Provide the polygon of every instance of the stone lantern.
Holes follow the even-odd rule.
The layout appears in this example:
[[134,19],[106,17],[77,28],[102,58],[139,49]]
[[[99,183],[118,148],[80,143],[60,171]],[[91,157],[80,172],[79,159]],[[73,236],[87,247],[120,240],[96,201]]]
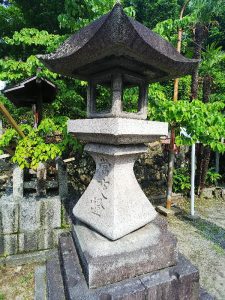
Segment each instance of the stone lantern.
[[[147,292],[141,283],[141,288],[134,277],[146,274],[146,280],[151,278],[153,270],[160,279],[158,284],[153,280],[150,284],[156,289],[161,289],[163,297],[150,299],[198,299],[198,271],[186,261],[178,258],[175,237],[167,231],[165,222],[156,213],[154,208],[141,189],[134,175],[133,166],[139,155],[146,152],[147,148],[145,144],[158,139],[162,136],[168,134],[168,123],[147,121],[148,91],[149,83],[175,78],[182,75],[191,74],[198,64],[198,60],[187,59],[177,52],[175,48],[156,34],[141,24],[127,16],[119,3],[110,12],[81,30],[69,38],[55,53],[39,57],[48,68],[57,73],[87,81],[87,119],[71,120],[68,124],[68,131],[86,143],[85,149],[94,159],[96,163],[96,172],[90,184],[73,209],[77,221],[73,228],[73,236],[86,280],[82,276],[76,254],[70,254],[74,257],[74,272],[81,274],[72,288],[71,283],[65,284],[71,299],[128,299],[124,295],[135,295],[139,293],[140,297],[130,299],[145,299],[141,295]],[[124,90],[133,87],[137,88],[138,92],[137,108],[136,112],[129,112],[124,110]],[[98,96],[97,86],[107,87],[111,96],[109,108],[101,112],[97,108]],[[126,278],[133,290],[130,294],[122,289],[127,284]],[[169,293],[181,294],[179,298],[170,298]],[[64,271],[68,274],[73,271],[68,269],[64,265]],[[188,290],[187,298],[182,298],[183,293]],[[181,283],[178,276],[184,276],[185,280]],[[113,290],[108,284],[113,284],[118,288]],[[61,255],[63,258],[63,249],[66,245],[62,243]],[[160,273],[162,269],[167,271],[166,276]],[[189,272],[184,273],[184,268],[188,268]]]

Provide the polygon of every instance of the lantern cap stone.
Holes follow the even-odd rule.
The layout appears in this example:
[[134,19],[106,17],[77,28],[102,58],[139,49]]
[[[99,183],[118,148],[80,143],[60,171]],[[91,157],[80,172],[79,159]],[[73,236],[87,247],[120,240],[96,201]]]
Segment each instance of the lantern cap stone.
[[149,29],[135,20],[127,16],[123,10],[121,4],[117,3],[110,12],[80,30],[68,39],[53,53],[45,55],[39,55],[38,57],[51,71],[83,80],[88,80],[92,79],[93,75],[99,73],[109,72],[115,68],[120,68],[141,75],[148,82],[154,82],[177,77],[184,75],[191,74],[197,66],[199,60],[186,58],[177,51],[171,44]]

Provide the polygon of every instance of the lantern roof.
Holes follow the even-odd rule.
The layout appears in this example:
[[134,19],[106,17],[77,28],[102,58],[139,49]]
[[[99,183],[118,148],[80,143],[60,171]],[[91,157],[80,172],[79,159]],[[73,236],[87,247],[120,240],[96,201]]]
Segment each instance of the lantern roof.
[[60,46],[55,53],[37,56],[48,68],[54,72],[84,80],[90,80],[95,74],[100,73],[109,72],[115,68],[120,68],[126,71],[134,73],[143,77],[149,82],[154,82],[177,77],[188,74],[191,74],[198,64],[199,60],[186,58],[182,55],[168,42],[145,26],[133,19],[127,16],[123,10],[121,5],[117,3],[111,11],[92,23],[82,29],[73,35]]
[[31,104],[36,104],[40,101],[44,102],[45,103],[49,103],[53,102],[56,96],[56,86],[51,82],[45,79],[34,76],[35,77],[28,78],[21,82],[17,85],[4,91],[4,95],[17,107],[25,107],[33,105]]

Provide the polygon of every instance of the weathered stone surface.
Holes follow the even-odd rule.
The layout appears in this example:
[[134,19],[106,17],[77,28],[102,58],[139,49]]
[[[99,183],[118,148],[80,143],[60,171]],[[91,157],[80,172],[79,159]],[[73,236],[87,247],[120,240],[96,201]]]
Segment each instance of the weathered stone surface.
[[[2,245],[0,245],[1,249],[1,255],[6,255],[3,253],[13,254],[26,252],[54,248],[57,244],[59,235],[53,232],[56,228],[63,232],[61,228],[61,201],[59,196],[44,198],[37,198],[33,197],[20,199],[20,202],[15,202],[11,193],[6,193],[0,200],[0,230]],[[14,239],[17,234],[18,243],[14,243]]]
[[57,51],[51,54],[38,56],[45,64],[49,68],[54,72],[79,78],[89,80],[92,73],[99,73],[114,68],[112,67],[124,68],[128,71],[135,72],[144,76],[147,82],[158,81],[167,78],[175,78],[185,74],[191,74],[193,70],[198,64],[198,60],[194,60],[188,59],[183,56],[170,44],[159,36],[143,25],[129,17],[125,14],[120,4],[116,4],[110,12],[94,22],[83,28],[67,40],[59,47]]
[[34,198],[30,197],[25,199],[20,203],[19,222],[19,231],[22,232],[29,231],[33,231],[39,228],[40,224],[40,210],[38,204],[37,206],[37,202],[36,198]]
[[38,249],[38,245],[39,231],[37,230],[32,230],[34,231],[29,231],[21,233],[18,234],[19,244],[19,251],[20,253],[32,251],[37,251]]
[[18,204],[14,202],[4,201],[0,201],[0,234],[7,234],[16,233],[18,230]]
[[197,269],[186,259],[180,255],[179,260],[177,265],[171,268],[164,269],[159,272],[152,273],[139,278],[146,288],[146,299],[158,299],[162,300],[173,299],[181,299],[194,300],[198,299],[199,295],[199,273]]
[[[166,268],[159,271],[147,274],[130,279],[125,280],[99,288],[93,289],[88,288],[87,284],[82,271],[72,238],[69,235],[60,237],[60,257],[62,269],[66,299],[73,300],[137,300],[170,300],[174,299],[179,300],[198,300],[198,294],[196,294],[198,290],[198,270],[188,261],[181,256],[179,257],[178,264],[175,266]],[[50,270],[47,276],[49,279],[48,291],[51,289],[51,278],[57,270],[54,268]],[[50,298],[50,300],[61,300],[61,298]],[[185,296],[182,292],[186,292]]]
[[6,255],[16,254],[18,250],[17,247],[17,234],[5,234],[7,235],[0,234],[0,256],[8,256]]
[[209,199],[213,197],[213,192],[214,194],[215,187],[210,187],[212,188],[207,188],[203,189],[202,196],[205,198],[209,198]]
[[40,250],[49,249],[54,247],[53,235],[53,231],[50,229],[41,229],[37,232],[38,236],[38,249]]
[[60,266],[59,260],[57,256],[53,258],[48,260],[46,264],[46,266],[47,294],[48,300],[65,300],[65,297],[63,283]]
[[223,188],[221,192],[221,196],[224,201],[225,201],[225,188]]
[[141,189],[137,181],[133,172],[133,164],[139,154],[146,151],[146,146],[142,145],[132,146],[116,146],[93,144],[87,144],[84,149],[92,155],[96,163],[96,172],[90,184],[74,208],[73,212],[76,218],[87,224],[111,240],[115,240],[145,225],[151,221],[156,217],[156,211],[147,198]]
[[23,189],[24,173],[23,169],[17,166],[14,166],[13,173],[13,197],[15,201],[18,201],[22,199],[23,197]]
[[62,228],[57,229],[57,228],[52,231],[53,243],[54,246],[57,246],[59,242],[59,237],[60,239],[61,234],[68,232],[70,229],[70,227],[66,228],[68,229],[60,229]]
[[[30,181],[25,181],[24,184],[24,189],[27,190],[36,190],[37,186],[37,180],[34,180]],[[49,180],[47,181],[46,182],[46,189],[57,189],[58,187],[58,182],[54,180]]]
[[[22,265],[23,264],[40,262],[42,263],[46,261],[48,259],[50,259],[56,256],[57,256],[58,252],[56,249],[52,249],[50,250],[45,250],[28,253],[13,255],[8,256],[2,260],[3,265],[10,266]],[[0,262],[1,264],[1,260]]]
[[59,190],[59,194],[62,200],[66,199],[68,196],[68,180],[67,171],[67,167],[66,162],[65,164],[61,158],[57,159],[57,163],[58,177]]
[[68,123],[68,132],[74,133],[76,137],[87,142],[99,143],[108,144],[118,145],[125,144],[137,144],[148,143],[155,140],[159,139],[159,137],[168,134],[168,123],[142,120],[138,120],[119,118],[97,118],[95,119],[69,120]]
[[[101,74],[92,74],[92,80],[88,82],[87,95],[87,118],[108,118],[115,117],[135,119],[147,119],[147,113],[148,91],[148,84],[145,78],[139,74],[135,73],[129,73],[125,70],[120,69],[120,71],[116,70],[112,70],[105,72]],[[129,84],[133,85],[137,85],[139,90],[139,94],[137,102],[137,112],[129,112],[124,110],[123,100],[124,96],[123,90],[125,86],[129,86]],[[110,108],[109,104],[106,109],[99,111],[96,105],[97,99],[97,85],[103,82],[107,82],[109,87],[111,85],[111,95],[112,103]]]
[[[6,183],[9,178],[7,175],[1,175],[0,178],[0,184],[2,185]],[[1,162],[0,161],[0,163],[1,163]]]
[[38,167],[37,168],[37,195],[42,197],[45,196],[46,196],[46,184],[47,174],[46,163],[39,163]]
[[61,201],[59,196],[55,196],[55,197],[42,198],[38,201],[37,202],[37,207],[39,207],[40,215],[40,226],[44,229],[54,228],[58,228],[61,227]]
[[144,227],[118,240],[113,242],[93,231],[83,224],[74,225],[73,232],[76,244],[83,266],[84,273],[87,281],[90,288],[94,288],[116,282],[127,278],[131,278],[141,274],[147,273],[177,264],[176,238],[172,234],[165,230],[161,230],[161,228],[152,222]]
[[34,300],[45,300],[46,298],[46,267],[47,266],[44,265],[36,267],[35,272],[35,289],[34,293],[35,295]]
[[[168,171],[167,168],[167,163],[168,153],[163,151],[163,147],[159,142],[155,142],[148,145],[148,150],[146,154],[142,154],[136,161],[134,167],[134,172],[138,182],[145,194],[152,204],[157,205],[162,205],[166,203],[166,185],[167,187],[166,175]],[[68,177],[70,184],[74,187],[72,188],[82,194],[85,190],[89,184],[94,174],[95,170],[95,164],[93,160],[89,154],[85,152],[81,153],[77,152],[75,155],[75,160],[67,164],[68,168]],[[156,178],[156,173],[160,172],[161,179],[158,181]],[[176,167],[179,168],[181,164],[176,164]]]
[[173,207],[170,209],[168,209],[163,206],[157,206],[156,209],[157,212],[165,216],[170,217],[168,216],[173,216],[181,213],[181,210],[179,208]]
[[199,299],[200,300],[216,300],[216,298],[208,293],[207,291],[202,288],[200,288]]

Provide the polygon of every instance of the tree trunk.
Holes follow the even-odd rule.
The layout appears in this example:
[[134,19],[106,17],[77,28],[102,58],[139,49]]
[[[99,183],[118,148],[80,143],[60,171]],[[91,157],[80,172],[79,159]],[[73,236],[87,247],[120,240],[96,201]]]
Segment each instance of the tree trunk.
[[203,153],[202,170],[201,178],[199,187],[200,197],[202,193],[205,186],[207,175],[208,170],[209,166],[210,158],[211,154],[211,150],[209,146],[204,146]]
[[[194,53],[193,58],[196,59],[201,59],[201,53],[204,40],[206,36],[206,31],[205,26],[199,23],[197,23],[195,28],[194,37]],[[203,184],[203,177],[206,177],[203,173],[203,169],[206,170],[206,166],[204,166],[204,146],[200,143],[197,148],[197,161],[196,180],[197,192],[199,196],[200,190],[200,186],[204,185]],[[198,77],[199,67],[199,63],[197,67],[193,72],[192,75],[191,91],[191,95],[190,100],[193,101],[193,100],[198,98],[199,79]],[[203,85],[203,94],[206,94],[204,97],[203,102],[207,97],[207,92],[204,88],[205,82]]]
[[[198,194],[201,195],[205,186],[206,179],[209,165],[211,153],[210,147],[208,146],[206,146],[200,145],[202,149],[201,150],[201,154],[202,154],[199,159],[200,160],[199,167],[199,172],[198,177],[199,175],[198,182]],[[208,103],[211,92],[212,79],[211,77],[206,75],[203,79],[203,101],[204,103]]]
[[[199,23],[197,24],[196,25],[194,35],[194,53],[193,58],[196,59],[201,59],[201,52],[206,33],[205,26],[204,26]],[[198,80],[198,76],[199,64],[196,69],[193,71],[192,75],[191,94],[191,101],[198,98],[198,88],[199,84]]]
[[[168,171],[167,191],[166,208],[171,210],[172,198],[173,176],[175,157],[174,149],[175,143],[175,129],[171,127],[171,135],[170,150],[169,154]],[[179,27],[178,34],[177,51],[180,52],[181,50],[182,39],[183,29]],[[179,78],[176,78],[174,82],[174,93],[173,100],[176,101],[178,100],[178,96]],[[181,10],[179,19],[182,20],[185,9],[190,0],[186,0]]]

